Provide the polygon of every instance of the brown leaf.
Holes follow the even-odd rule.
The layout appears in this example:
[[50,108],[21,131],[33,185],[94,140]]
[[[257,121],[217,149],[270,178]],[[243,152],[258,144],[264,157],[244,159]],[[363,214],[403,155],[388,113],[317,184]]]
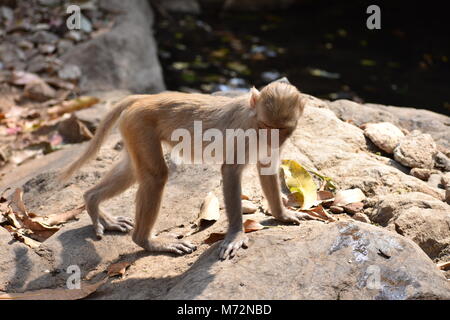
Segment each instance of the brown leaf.
[[218,241],[223,240],[226,234],[224,233],[211,233],[208,238],[204,240],[204,243],[210,245]]
[[450,268],[450,261],[446,261],[448,262],[445,262],[437,264],[437,267],[442,270],[445,270]]
[[125,261],[126,262],[121,262],[112,264],[107,267],[107,273],[108,277],[113,277],[119,275],[123,278],[125,274],[126,270],[131,264],[131,262]]
[[13,210],[15,206],[21,214],[27,216],[28,216],[28,212],[23,201],[23,193],[22,189],[18,188],[16,188],[12,198],[11,204],[13,208]]
[[108,278],[106,278],[94,284],[82,284],[80,289],[69,289],[63,288],[49,289],[45,289],[20,293],[12,293],[0,294],[0,300],[8,300],[12,299],[17,300],[77,300],[82,299],[87,297],[96,291],[102,285],[106,282]]
[[33,220],[41,221],[49,226],[53,226],[56,225],[61,224],[74,219],[84,211],[85,207],[85,205],[83,204],[74,209],[68,211],[63,213],[56,213],[41,217],[37,217]]
[[317,214],[322,218],[327,221],[329,221],[333,222],[337,220],[332,216],[320,205],[316,207],[311,209],[311,211]]
[[60,105],[52,107],[48,109],[48,114],[51,118],[55,118],[60,116],[64,114],[91,107],[100,101],[98,98],[91,96],[81,96],[81,97],[68,101],[64,102]]
[[18,232],[14,232],[13,235],[15,239],[22,242],[26,245],[33,249],[38,249],[41,243],[30,238],[24,235],[20,232],[19,233],[20,229]]
[[[265,227],[258,222],[254,220],[250,219],[247,219],[243,224],[244,228],[244,232],[247,233],[256,231],[264,229]],[[226,235],[226,233],[211,233],[208,238],[204,240],[204,243],[210,245],[216,242],[224,239]]]
[[5,214],[5,216],[8,221],[10,225],[17,229],[18,229],[22,228],[22,224],[17,218],[14,212],[10,211]]
[[207,196],[205,198],[202,204],[200,209],[199,218],[198,218],[201,223],[202,220],[213,221],[217,221],[220,217],[220,207],[218,198],[211,192],[209,192]]
[[247,219],[243,224],[244,228],[244,230],[246,233],[256,231],[263,229],[264,229],[264,226],[260,224],[260,223],[256,221],[251,219]]

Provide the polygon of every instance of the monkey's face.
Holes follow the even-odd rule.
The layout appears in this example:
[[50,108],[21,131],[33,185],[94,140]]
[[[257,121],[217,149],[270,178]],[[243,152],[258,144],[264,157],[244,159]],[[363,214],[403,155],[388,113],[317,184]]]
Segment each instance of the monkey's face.
[[278,129],[279,133],[280,145],[292,134],[296,127],[298,120],[304,109],[300,92],[293,86],[284,83],[275,83],[267,86],[259,93],[255,101],[256,115],[259,129]]

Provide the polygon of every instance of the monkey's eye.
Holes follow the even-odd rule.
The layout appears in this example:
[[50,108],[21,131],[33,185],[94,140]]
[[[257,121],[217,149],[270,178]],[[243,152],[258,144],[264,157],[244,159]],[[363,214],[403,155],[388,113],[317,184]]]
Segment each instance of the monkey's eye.
[[278,127],[272,126],[265,123],[261,121],[258,121],[258,127],[261,129],[277,129],[281,130],[288,129],[290,128]]
[[273,126],[271,126],[261,121],[258,122],[258,127],[261,129],[280,129]]

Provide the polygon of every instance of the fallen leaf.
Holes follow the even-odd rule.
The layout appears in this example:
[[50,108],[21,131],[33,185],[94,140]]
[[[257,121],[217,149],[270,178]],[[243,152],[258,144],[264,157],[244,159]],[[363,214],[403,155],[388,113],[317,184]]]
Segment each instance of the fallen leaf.
[[24,235],[20,232],[19,231],[13,233],[13,237],[17,240],[22,242],[26,245],[33,249],[38,249],[41,243],[28,237]]
[[108,278],[106,278],[94,284],[82,284],[80,289],[68,289],[64,288],[48,289],[43,289],[34,291],[30,291],[22,293],[12,293],[0,294],[0,300],[9,300],[13,299],[16,300],[77,300],[82,299],[87,297],[96,291],[102,285],[106,282]]
[[217,221],[220,217],[220,207],[218,198],[217,198],[213,192],[209,192],[207,196],[205,198],[201,206],[199,215],[198,220]]
[[8,221],[10,225],[17,229],[18,229],[22,228],[22,224],[20,222],[17,218],[14,212],[10,211],[11,212],[7,212],[5,216]]
[[225,233],[211,233],[208,238],[204,240],[204,243],[210,245],[216,242],[224,239],[225,235]]
[[247,219],[243,224],[245,233],[247,233],[264,229],[265,227],[258,222],[254,220],[250,219]]
[[328,213],[321,205],[320,205],[316,207],[308,210],[301,210],[299,211],[307,212],[318,218],[323,220],[333,222],[337,220]]
[[284,180],[291,193],[293,193],[295,198],[302,209],[309,209],[316,203],[317,199],[317,187],[308,171],[300,165],[300,164],[293,160],[282,160],[282,164],[281,166],[284,177]]
[[450,261],[446,261],[448,262],[439,263],[438,262],[437,267],[442,270],[446,270],[446,269],[450,268]]
[[68,101],[64,102],[60,105],[52,107],[47,110],[48,114],[51,118],[55,118],[60,116],[64,114],[91,107],[100,101],[97,97],[89,96],[81,96],[81,97]]
[[34,220],[40,221],[50,226],[61,224],[74,219],[84,211],[85,207],[85,205],[83,204],[74,209],[67,211],[63,213],[58,213],[50,214],[46,216],[40,216],[35,218]]
[[28,212],[23,201],[23,190],[19,188],[16,188],[12,198],[11,204],[13,207],[14,210],[14,206],[19,210],[22,215],[28,216]]
[[[254,220],[250,219],[247,219],[243,224],[244,228],[244,232],[247,233],[256,231],[264,229],[265,227],[258,222]],[[226,235],[226,233],[211,233],[208,237],[208,238],[204,240],[204,243],[210,245],[216,242],[224,239]]]
[[332,205],[335,206],[344,206],[351,203],[360,202],[364,200],[365,199],[365,195],[364,194],[359,188],[354,188],[356,189],[352,189],[342,190],[338,191],[335,196],[335,199]]
[[126,270],[131,264],[131,262],[125,261],[126,262],[121,262],[112,264],[107,267],[107,273],[108,277],[113,277],[119,275],[122,279],[125,275]]

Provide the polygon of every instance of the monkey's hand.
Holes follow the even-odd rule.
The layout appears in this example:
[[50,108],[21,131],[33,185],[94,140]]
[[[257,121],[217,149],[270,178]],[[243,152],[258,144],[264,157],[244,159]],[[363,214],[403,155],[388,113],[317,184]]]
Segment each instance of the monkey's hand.
[[225,260],[228,258],[233,258],[238,250],[242,247],[243,248],[247,248],[249,239],[244,233],[243,231],[237,231],[239,232],[228,233],[225,238],[222,242],[220,246],[219,256],[221,260]]
[[284,222],[298,224],[303,220],[313,220],[324,221],[324,219],[322,219],[317,216],[310,214],[306,212],[300,212],[287,209],[283,209],[282,213],[279,215],[274,217],[278,220]]

